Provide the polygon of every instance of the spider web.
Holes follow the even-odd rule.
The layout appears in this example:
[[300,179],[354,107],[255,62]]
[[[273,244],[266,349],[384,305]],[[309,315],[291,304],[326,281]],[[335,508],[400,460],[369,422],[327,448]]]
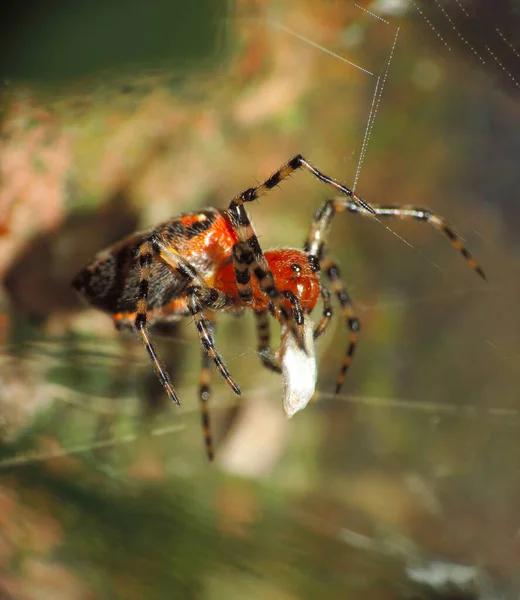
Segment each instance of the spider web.
[[[429,192],[415,180],[444,179],[438,211],[453,221],[485,268],[491,282],[487,288],[472,277],[439,236],[419,224],[383,224],[335,219],[330,245],[341,255],[347,283],[363,323],[363,338],[342,395],[334,398],[329,392],[343,349],[343,331],[339,324],[320,346],[320,403],[308,406],[288,427],[270,419],[272,413],[253,412],[239,417],[238,429],[248,431],[238,451],[250,466],[266,445],[255,447],[255,433],[246,427],[252,423],[258,432],[279,428],[271,440],[270,474],[290,436],[288,461],[297,463],[299,453],[308,457],[308,445],[316,444],[315,421],[330,435],[322,468],[347,474],[360,496],[349,495],[349,506],[358,508],[362,497],[355,470],[372,469],[378,492],[389,498],[396,490],[380,474],[385,468],[401,474],[419,506],[431,504],[433,514],[444,499],[446,528],[458,523],[457,503],[441,484],[439,492],[431,481],[448,481],[470,498],[478,493],[482,503],[482,513],[471,503],[472,524],[492,509],[494,489],[502,489],[501,518],[481,532],[493,549],[500,548],[504,581],[511,575],[507,531],[515,529],[516,514],[511,506],[517,488],[511,480],[516,456],[518,365],[517,268],[514,257],[517,250],[518,215],[516,161],[518,54],[511,26],[488,16],[477,2],[353,4],[357,14],[345,31],[322,23],[323,14],[312,13],[315,30],[294,18],[255,19],[245,27],[272,31],[273,40],[291,40],[294,55],[317,56],[324,73],[311,71],[316,90],[324,81],[324,95],[338,93],[337,75],[342,69],[346,79],[354,69],[364,90],[357,114],[354,139],[341,135],[345,154],[338,161],[333,126],[320,138],[319,130],[327,115],[306,122],[307,147],[290,149],[307,155],[328,173],[352,184],[367,202],[399,203],[403,197],[417,205],[431,205],[441,191],[434,186],[426,202],[413,191]],[[143,439],[171,440],[161,457],[173,472],[187,471],[186,447],[202,453],[195,399],[198,368],[196,341],[186,328],[169,344],[185,354],[182,417],[169,414],[139,430],[142,412],[131,389],[114,399],[100,393],[92,402],[92,394],[51,382],[40,383],[58,403],[57,414],[72,420],[76,428],[60,444],[4,458],[0,467],[11,472],[30,464],[90,453],[111,479],[118,480],[117,470],[102,452],[116,446],[138,448]],[[293,508],[308,531],[391,556],[429,557],[432,546],[400,539],[388,533],[388,515],[369,504],[366,511],[384,530],[363,536],[349,521],[339,532],[331,529],[331,518],[318,518],[311,509]],[[231,370],[259,372],[248,388],[249,403],[263,406],[266,396],[279,412],[280,383],[259,371],[251,322],[223,323],[217,334]],[[301,174],[274,197],[251,209],[263,242],[284,243],[285,225],[268,230],[286,194],[291,198],[290,214],[311,185]],[[227,150],[226,161],[242,171],[243,179],[220,183],[219,204],[246,184],[252,174],[260,178],[278,163],[252,164]],[[120,349],[111,342],[103,349],[77,343],[75,362],[88,362],[101,379],[108,364],[118,365]],[[445,161],[436,158],[435,140],[415,133],[429,118],[442,126],[454,156]],[[39,359],[67,365],[70,359],[55,350],[63,342],[50,339],[45,346],[35,347],[23,367],[32,370]],[[468,552],[463,543],[453,551],[454,560],[490,562],[477,533],[476,553]],[[236,403],[216,380],[212,411],[216,414]],[[284,137],[299,136],[298,114],[281,112]],[[130,361],[144,371],[150,367],[137,347]],[[150,222],[172,213],[172,206],[151,209]],[[113,417],[115,422],[99,428],[97,439],[91,439],[99,419]],[[432,339],[439,353],[426,351],[418,339]],[[430,159],[448,168],[446,173],[423,167]],[[273,148],[261,138],[259,159]],[[454,455],[467,455],[468,475]],[[424,36],[425,44],[416,57],[416,37]],[[280,490],[303,484],[274,481]],[[327,193],[317,187],[313,208]],[[245,103],[235,110],[244,123]],[[299,111],[313,110],[312,99]],[[465,163],[457,159],[460,152],[467,153]],[[407,444],[399,440],[418,432]],[[284,471],[297,478],[283,460]],[[275,90],[291,95],[282,84]],[[200,128],[212,126],[201,118]]]

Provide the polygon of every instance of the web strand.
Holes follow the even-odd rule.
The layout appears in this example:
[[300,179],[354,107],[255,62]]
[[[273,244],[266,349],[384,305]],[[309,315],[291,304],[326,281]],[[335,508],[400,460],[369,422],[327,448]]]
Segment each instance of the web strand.
[[390,66],[395,50],[399,33],[399,28],[397,28],[393,43],[389,55],[384,73],[378,77],[374,91],[370,110],[366,126],[359,159],[353,185],[353,191],[355,192],[366,153],[368,143],[370,139],[380,103],[384,87],[387,79]]
[[446,41],[438,31],[432,23],[414,0],[410,0],[416,9],[428,25],[441,41],[445,47],[448,51],[452,52],[451,48]]
[[281,30],[304,42],[313,47],[316,48],[333,57],[366,74],[373,77],[374,73],[349,60],[306,37],[285,26],[278,22],[272,21],[269,24],[273,27]]

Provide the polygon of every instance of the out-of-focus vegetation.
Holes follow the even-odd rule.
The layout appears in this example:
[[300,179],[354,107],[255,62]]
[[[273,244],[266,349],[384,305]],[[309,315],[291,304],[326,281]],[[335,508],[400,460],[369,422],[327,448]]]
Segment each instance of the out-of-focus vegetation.
[[[187,598],[215,599],[434,598],[410,574],[445,564],[464,565],[472,575],[463,597],[518,591],[519,452],[518,375],[518,147],[520,120],[513,47],[484,40],[471,48],[422,4],[392,13],[389,3],[250,1],[216,7],[209,3],[152,3],[145,16],[134,2],[128,7],[48,9],[29,18],[0,64],[8,75],[2,94],[2,136],[0,150],[0,309],[0,599]],[[252,315],[219,320],[217,343],[245,394],[239,403],[216,375],[211,410],[219,450],[216,465],[206,463],[196,401],[200,350],[194,326],[187,319],[157,340],[184,405],[170,407],[138,340],[116,333],[108,317],[84,306],[69,287],[72,277],[100,250],[128,234],[184,212],[210,206],[225,208],[231,197],[261,180],[298,152],[328,173],[352,186],[369,203],[425,205],[454,223],[491,280],[484,285],[439,233],[420,223],[376,222],[349,214],[335,217],[329,244],[342,269],[362,323],[361,343],[341,396],[331,396],[347,340],[338,308],[336,325],[319,343],[319,400],[289,422],[282,416],[280,380],[259,365]],[[331,191],[304,173],[299,173],[249,209],[263,246],[301,246],[314,212]],[[456,26],[477,14],[480,5],[449,6]],[[375,120],[358,180],[356,173],[371,105]],[[300,35],[374,74],[370,75],[324,52]],[[384,93],[372,104],[378,76]],[[382,76],[399,29],[387,77]],[[379,11],[385,23],[362,9]]]

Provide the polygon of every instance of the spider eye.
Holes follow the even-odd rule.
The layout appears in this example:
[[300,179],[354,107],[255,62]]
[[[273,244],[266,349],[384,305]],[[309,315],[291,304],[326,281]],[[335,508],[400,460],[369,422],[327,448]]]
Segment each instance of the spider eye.
[[298,263],[292,263],[291,266],[291,268],[294,272],[299,273],[301,272],[302,268],[300,264]]

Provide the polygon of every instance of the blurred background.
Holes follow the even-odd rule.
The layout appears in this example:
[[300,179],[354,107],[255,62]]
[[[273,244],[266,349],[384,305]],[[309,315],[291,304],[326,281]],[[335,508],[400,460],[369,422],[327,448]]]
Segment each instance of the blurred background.
[[[519,283],[520,21],[517,2],[380,0],[375,2],[276,0],[114,2],[54,2],[28,4],[1,19],[0,266],[0,599],[11,599],[341,599],[517,598],[520,594],[519,375]],[[332,394],[347,340],[340,314],[318,344],[319,398],[289,422],[282,412],[280,378],[264,369],[258,360],[253,316],[219,318],[216,342],[245,395],[239,402],[218,375],[210,406],[218,459],[211,465],[205,457],[197,397],[201,347],[189,318],[154,336],[182,401],[181,409],[169,404],[140,342],[115,330],[109,317],[86,306],[69,283],[97,252],[129,234],[185,212],[211,206],[226,208],[231,197],[265,178],[297,152],[356,190],[368,203],[426,205],[453,224],[488,275],[489,284],[477,278],[443,236],[422,223],[376,222],[353,215],[337,215],[329,239],[362,323],[360,346],[340,396]],[[249,208],[263,247],[301,247],[314,213],[331,191],[302,171]],[[280,338],[278,325],[272,324],[274,346]]]

